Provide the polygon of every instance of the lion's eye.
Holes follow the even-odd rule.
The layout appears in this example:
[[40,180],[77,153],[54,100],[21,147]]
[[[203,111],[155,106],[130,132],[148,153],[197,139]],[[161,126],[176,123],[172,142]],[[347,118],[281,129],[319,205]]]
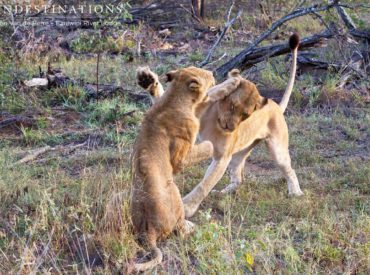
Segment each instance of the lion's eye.
[[248,114],[247,113],[243,113],[242,116],[242,120],[244,120],[248,118]]
[[230,110],[233,111],[235,110],[235,106],[232,104],[231,103]]

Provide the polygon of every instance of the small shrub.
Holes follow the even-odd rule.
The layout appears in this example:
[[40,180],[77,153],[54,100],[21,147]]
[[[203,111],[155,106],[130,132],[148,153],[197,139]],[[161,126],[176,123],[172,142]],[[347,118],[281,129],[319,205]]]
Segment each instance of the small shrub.
[[189,61],[194,63],[197,62],[202,61],[204,57],[204,56],[200,51],[196,51],[194,52],[189,54]]
[[283,76],[284,73],[282,72],[283,68],[283,63],[278,62],[278,63],[273,65],[272,63],[268,62],[265,69],[261,71],[261,79],[263,84],[269,88],[280,89],[285,89],[286,85],[287,85],[287,81]]
[[115,98],[113,99],[106,99],[102,101],[95,103],[90,103],[87,108],[89,112],[88,118],[87,119],[89,124],[96,125],[103,125],[111,123],[124,118],[131,122],[136,123],[139,118],[135,118],[135,113],[133,117],[126,117],[126,113],[136,109],[136,106],[127,102],[121,98]]
[[68,105],[81,105],[84,103],[86,96],[86,92],[81,87],[69,85],[70,86],[55,88],[51,90],[44,93],[43,97],[43,101],[44,105],[48,106],[49,105],[55,105],[62,104],[70,106]]

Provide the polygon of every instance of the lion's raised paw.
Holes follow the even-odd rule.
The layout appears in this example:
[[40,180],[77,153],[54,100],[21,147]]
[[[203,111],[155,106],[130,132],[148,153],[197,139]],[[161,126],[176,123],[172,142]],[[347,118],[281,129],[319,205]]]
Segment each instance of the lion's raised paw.
[[148,87],[157,81],[155,73],[154,73],[147,67],[139,67],[137,70],[137,81],[138,85],[145,89],[148,89]]

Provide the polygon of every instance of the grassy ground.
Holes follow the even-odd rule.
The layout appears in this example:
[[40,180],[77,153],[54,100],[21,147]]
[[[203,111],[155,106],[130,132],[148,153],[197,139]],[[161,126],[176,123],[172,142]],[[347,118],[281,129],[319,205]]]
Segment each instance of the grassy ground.
[[[263,144],[256,148],[246,165],[245,182],[236,194],[222,197],[210,196],[192,220],[198,224],[195,233],[185,240],[175,236],[160,244],[165,256],[163,264],[151,273],[206,273],[211,270],[216,273],[367,273],[369,264],[370,226],[369,112],[365,105],[353,100],[351,107],[318,108],[314,106],[324,103],[316,92],[330,89],[330,80],[317,87],[303,76],[297,81],[297,87],[307,87],[304,93],[295,91],[287,116],[291,140],[291,156],[305,196],[301,198],[289,198],[285,181],[270,159]],[[130,187],[129,158],[132,145],[143,114],[148,107],[120,97],[92,102],[86,102],[82,91],[72,87],[49,91],[31,91],[14,93],[6,84],[2,93],[8,95],[3,102],[6,112],[15,113],[36,112],[37,127],[11,128],[1,132],[0,177],[0,269],[3,273],[56,272],[117,272],[130,270],[134,256],[139,249],[131,236],[128,212]],[[208,162],[189,168],[176,178],[183,195],[191,190],[202,178]],[[29,164],[15,164],[31,150],[45,145],[62,146],[60,150],[51,151]],[[283,83],[286,75],[280,73],[283,67],[263,70],[260,77],[262,88],[277,83]],[[59,63],[66,73],[91,75],[89,62],[74,60]],[[117,193],[124,202],[113,216],[119,217],[120,232],[109,231],[112,220],[104,219],[105,213],[116,209],[113,204]],[[160,71],[172,66],[171,59],[167,62],[152,60],[150,66]],[[133,70],[123,71],[120,81],[133,84]],[[104,58],[101,66],[119,67],[120,59],[110,64]],[[69,146],[86,142],[84,146],[75,150],[68,150]],[[107,77],[119,78],[117,71],[110,74],[108,69]],[[217,188],[228,183],[226,174]],[[130,110],[136,110],[133,116],[124,116]],[[8,76],[3,72],[4,84]]]
[[[369,79],[359,80],[353,90],[337,89],[339,78],[335,73],[320,74],[318,78],[305,73],[298,77],[286,117],[290,132],[290,150],[293,164],[305,195],[300,198],[288,198],[286,182],[270,159],[264,144],[260,144],[251,155],[245,168],[245,181],[236,194],[221,196],[211,194],[203,203],[200,210],[191,220],[198,224],[195,232],[185,240],[175,235],[160,244],[164,257],[163,263],[147,274],[313,274],[317,273],[340,274],[368,274],[370,270],[370,140],[368,99]],[[143,102],[134,102],[123,96],[95,101],[86,99],[85,91],[77,87],[56,88],[50,90],[22,89],[18,83],[38,73],[38,64],[46,68],[47,60],[27,58],[14,60],[0,46],[0,118],[14,114],[32,115],[36,122],[30,126],[0,128],[0,274],[15,273],[130,273],[133,258],[140,249],[133,239],[128,211],[131,185],[129,159],[133,143],[144,113],[150,107]],[[191,50],[175,55],[162,55],[153,51],[141,58],[124,55],[102,56],[100,67],[100,83],[117,83],[135,92],[139,91],[135,83],[135,70],[138,65],[147,64],[160,74],[181,66],[193,65],[202,60],[209,45],[203,41],[187,41]],[[256,82],[263,94],[271,97],[280,96],[288,78],[287,64],[282,57],[270,60],[245,73],[246,77]],[[214,60],[226,53],[226,58],[209,66],[211,70],[241,50],[253,37],[249,26],[259,25],[262,30],[269,24],[266,18],[244,14],[243,23],[227,36],[215,53]],[[60,58],[52,65],[60,68],[67,76],[95,83],[96,58],[89,56],[79,55],[70,59]],[[184,170],[176,179],[182,194],[189,192],[203,177],[209,161]],[[291,23],[282,31],[299,30],[303,35],[316,31],[321,27],[314,19],[308,17]],[[16,163],[33,150],[46,146],[55,148],[26,164]],[[327,49],[316,51],[318,58],[337,59],[337,41],[329,43]],[[226,174],[215,188],[220,189],[229,182]],[[111,226],[119,224],[120,231],[113,231]]]
[[[243,273],[247,272],[266,273],[367,273],[369,265],[370,225],[369,185],[370,173],[368,141],[369,137],[369,113],[363,109],[355,109],[350,115],[338,110],[329,114],[314,110],[308,114],[291,114],[287,118],[290,129],[292,159],[305,194],[303,198],[288,198],[286,183],[269,158],[264,146],[258,147],[247,162],[245,182],[235,195],[221,197],[209,196],[193,219],[198,225],[195,234],[184,240],[174,235],[161,245],[165,256],[163,264],[151,272],[164,273],[205,273],[210,270],[219,273]],[[123,230],[118,234],[112,234],[105,230],[107,221],[102,219],[110,197],[119,192],[130,192],[128,157],[131,146],[127,144],[119,148],[109,147],[88,148],[80,149],[66,155],[61,154],[49,155],[41,162],[28,165],[13,165],[25,147],[2,146],[0,157],[0,192],[1,200],[0,247],[0,267],[3,272],[58,271],[62,272],[119,271],[127,267],[138,248],[129,232],[128,200],[123,204],[121,214]],[[208,162],[188,169],[176,178],[183,194],[200,181]],[[225,175],[217,189],[228,182]]]

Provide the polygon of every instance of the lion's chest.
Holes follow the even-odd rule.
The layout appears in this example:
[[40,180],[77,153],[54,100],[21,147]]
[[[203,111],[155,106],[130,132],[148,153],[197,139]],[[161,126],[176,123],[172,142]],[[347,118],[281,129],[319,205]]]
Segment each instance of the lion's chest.
[[171,159],[171,163],[173,168],[174,174],[178,173],[182,168],[182,166],[192,147],[195,142],[196,136],[199,129],[199,124],[195,122],[195,123],[188,122],[186,125],[176,127],[177,129],[173,133],[172,137],[170,141],[169,147]]

